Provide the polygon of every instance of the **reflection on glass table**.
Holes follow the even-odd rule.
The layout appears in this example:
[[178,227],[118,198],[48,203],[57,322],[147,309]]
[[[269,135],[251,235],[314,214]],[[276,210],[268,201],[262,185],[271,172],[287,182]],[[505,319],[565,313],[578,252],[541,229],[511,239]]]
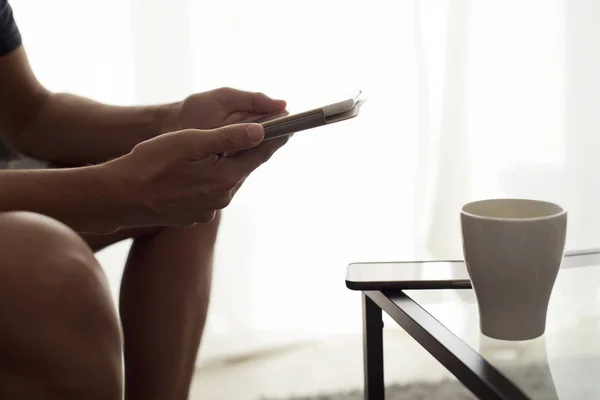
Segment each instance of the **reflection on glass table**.
[[552,294],[548,312],[546,333],[541,337],[533,340],[512,342],[492,339],[480,334],[477,304],[473,290],[469,289],[447,290],[407,290],[403,292],[504,375],[528,396],[534,399],[600,399],[600,265],[561,269]]

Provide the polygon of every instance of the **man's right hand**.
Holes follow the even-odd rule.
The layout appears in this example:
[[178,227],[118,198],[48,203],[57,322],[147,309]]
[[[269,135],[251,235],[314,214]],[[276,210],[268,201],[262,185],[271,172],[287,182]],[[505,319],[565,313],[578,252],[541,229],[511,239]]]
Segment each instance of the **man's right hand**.
[[[107,186],[113,190],[121,204],[130,204],[122,225],[134,226],[153,225],[188,226],[200,222],[211,222],[217,210],[225,208],[231,201],[235,193],[249,174],[270,158],[288,139],[282,138],[262,143],[264,136],[263,128],[257,124],[238,124],[211,130],[185,130],[165,134],[138,144],[129,154],[100,166],[107,181]],[[224,157],[219,154],[236,154]]]

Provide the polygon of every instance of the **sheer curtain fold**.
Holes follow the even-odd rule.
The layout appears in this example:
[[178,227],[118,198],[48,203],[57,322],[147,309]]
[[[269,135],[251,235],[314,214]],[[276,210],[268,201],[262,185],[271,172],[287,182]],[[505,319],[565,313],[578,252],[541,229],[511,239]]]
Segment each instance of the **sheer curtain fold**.
[[[482,197],[524,196],[556,200],[573,210],[568,239],[569,248],[594,245],[598,241],[595,232],[597,194],[597,111],[598,64],[597,47],[599,9],[594,1],[349,0],[148,0],[70,0],[12,0],[32,63],[40,79],[52,90],[70,91],[115,104],[144,104],[177,100],[190,93],[227,85],[287,99],[292,112],[308,109],[360,88],[370,97],[358,119],[295,135],[288,145],[248,180],[224,215],[216,256],[214,294],[199,362],[331,335],[360,332],[360,297],[343,286],[345,266],[352,261],[461,257],[458,211],[463,202]],[[122,243],[99,254],[116,292],[127,243]]]
[[441,120],[438,133],[439,137],[436,161],[437,171],[435,182],[431,195],[435,200],[423,213],[431,212],[428,240],[431,253],[437,257],[446,257],[456,259],[461,257],[456,234],[460,229],[456,212],[469,199],[469,159],[468,100],[467,86],[468,82],[469,28],[470,0],[455,0],[448,3],[444,73],[444,83],[442,87]]

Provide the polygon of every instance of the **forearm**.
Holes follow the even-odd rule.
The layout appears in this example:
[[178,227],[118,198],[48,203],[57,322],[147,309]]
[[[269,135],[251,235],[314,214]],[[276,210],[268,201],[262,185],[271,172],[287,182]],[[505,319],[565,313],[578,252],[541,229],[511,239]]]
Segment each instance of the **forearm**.
[[0,171],[0,212],[7,211],[28,211],[35,212],[49,216],[61,221],[76,230],[82,232],[107,233],[117,230],[123,224],[128,212],[127,206],[116,193],[112,183],[103,172],[101,167],[94,166],[82,168],[50,170]]
[[66,94],[48,94],[36,111],[30,123],[12,137],[12,144],[18,150],[33,157],[49,161],[59,165],[75,166],[102,162],[126,154],[138,143],[166,132],[176,130],[176,118],[178,103],[160,106],[134,107],[126,107],[110,106],[77,96]]

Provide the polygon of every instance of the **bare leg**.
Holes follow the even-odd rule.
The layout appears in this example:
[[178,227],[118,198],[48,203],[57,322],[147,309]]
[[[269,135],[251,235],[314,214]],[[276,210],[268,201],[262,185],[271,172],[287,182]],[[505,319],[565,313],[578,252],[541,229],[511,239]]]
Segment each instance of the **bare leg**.
[[68,399],[115,400],[122,399],[123,384],[121,333],[116,312],[108,288],[107,282],[91,250],[81,238],[66,226],[49,218],[30,213],[0,213],[0,399]]
[[148,234],[148,230],[125,230],[109,236],[84,236],[93,249],[99,249],[111,243],[130,237],[136,237],[128,258],[121,287],[120,309],[125,341],[125,393],[128,400],[151,400],[155,399],[182,400],[187,399],[196,357],[205,323],[209,302],[211,284],[213,256],[220,215],[212,223],[199,225],[193,228],[157,228]]

